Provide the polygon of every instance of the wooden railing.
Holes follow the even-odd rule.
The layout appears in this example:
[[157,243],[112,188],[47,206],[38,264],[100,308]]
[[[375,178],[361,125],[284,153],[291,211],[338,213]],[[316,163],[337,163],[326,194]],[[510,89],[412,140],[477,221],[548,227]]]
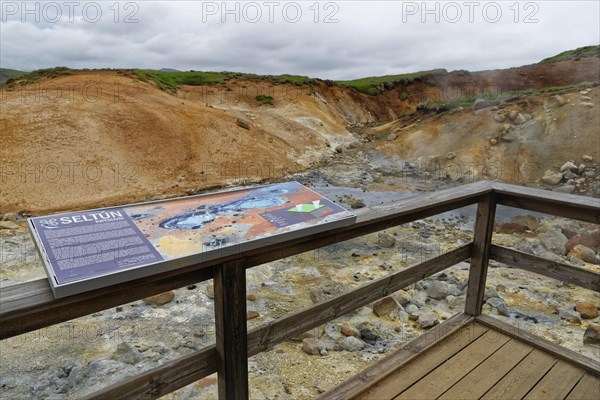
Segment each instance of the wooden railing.
[[[465,313],[475,316],[481,315],[488,263],[490,259],[597,291],[600,287],[600,274],[581,268],[555,262],[492,244],[496,205],[505,205],[600,224],[600,200],[491,182],[477,182],[470,184],[358,211],[355,224],[314,235],[308,235],[247,251],[241,246],[217,259],[61,299],[55,299],[47,281],[43,279],[0,289],[0,339],[4,339],[198,282],[214,279],[216,343],[184,357],[166,363],[157,368],[122,381],[89,396],[95,399],[148,399],[160,397],[218,371],[219,399],[248,399],[248,377],[247,358],[295,336],[350,312],[467,259],[471,259]],[[473,242],[421,263],[369,283],[351,291],[263,325],[248,332],[246,317],[246,289],[245,270],[255,266],[466,206],[477,203],[477,212]]]

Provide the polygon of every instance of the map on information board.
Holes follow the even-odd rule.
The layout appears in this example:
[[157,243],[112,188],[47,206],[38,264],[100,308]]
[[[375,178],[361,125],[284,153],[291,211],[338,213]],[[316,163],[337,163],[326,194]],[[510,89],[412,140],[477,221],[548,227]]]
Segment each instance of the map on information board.
[[42,257],[55,297],[62,297],[162,272],[171,268],[178,268],[299,236],[349,224],[356,220],[353,214],[310,189],[296,182],[283,183],[169,200],[48,216],[29,218],[29,227]]

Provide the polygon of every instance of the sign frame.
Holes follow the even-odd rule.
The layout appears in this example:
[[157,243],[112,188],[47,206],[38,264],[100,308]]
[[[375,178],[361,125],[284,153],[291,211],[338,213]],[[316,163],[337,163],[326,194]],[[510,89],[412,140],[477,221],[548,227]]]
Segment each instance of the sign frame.
[[[295,181],[288,181],[279,183],[264,185],[241,187],[189,196],[135,203],[125,205],[79,211],[80,213],[103,212],[118,209],[124,209],[142,206],[158,205],[182,201],[192,201],[196,199],[201,203],[201,199],[221,195],[234,195],[239,192],[268,188],[291,184],[299,185],[302,190],[306,189],[320,198],[332,203],[341,210],[335,213],[338,217],[320,223],[318,217],[314,224],[297,229],[272,234],[268,236],[242,241],[221,247],[173,258],[163,260],[113,271],[96,276],[75,280],[70,282],[60,283],[35,222],[48,217],[30,217],[27,221],[28,227],[45,270],[52,290],[57,299],[157,274],[169,270],[173,270],[217,259],[229,255],[252,250],[271,244],[275,244],[287,240],[292,240],[308,234],[316,234],[332,229],[353,224],[356,220],[356,215],[328,199],[317,192]],[[50,216],[55,217],[71,213],[63,213]],[[316,207],[306,207],[311,210]]]

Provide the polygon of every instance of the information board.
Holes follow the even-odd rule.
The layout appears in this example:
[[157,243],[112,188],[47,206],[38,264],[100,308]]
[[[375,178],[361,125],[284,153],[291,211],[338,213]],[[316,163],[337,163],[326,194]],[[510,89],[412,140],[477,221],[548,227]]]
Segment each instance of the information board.
[[58,298],[147,276],[175,268],[179,268],[272,243],[349,224],[355,221],[355,215],[296,181],[277,184],[180,198],[176,199],[32,218],[28,220],[30,230],[43,260],[54,295]]

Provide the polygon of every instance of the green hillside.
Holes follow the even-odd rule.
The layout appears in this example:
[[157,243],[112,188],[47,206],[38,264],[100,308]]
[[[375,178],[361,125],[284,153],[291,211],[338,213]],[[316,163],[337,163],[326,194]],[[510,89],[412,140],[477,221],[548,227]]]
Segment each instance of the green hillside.
[[569,60],[582,57],[593,56],[600,56],[600,48],[599,44],[594,46],[587,46],[579,48],[572,50],[566,51],[552,57],[546,58],[539,63],[549,63]]
[[0,83],[3,83],[10,79],[15,78],[17,78],[27,74],[27,72],[17,70],[2,68],[0,68]]

